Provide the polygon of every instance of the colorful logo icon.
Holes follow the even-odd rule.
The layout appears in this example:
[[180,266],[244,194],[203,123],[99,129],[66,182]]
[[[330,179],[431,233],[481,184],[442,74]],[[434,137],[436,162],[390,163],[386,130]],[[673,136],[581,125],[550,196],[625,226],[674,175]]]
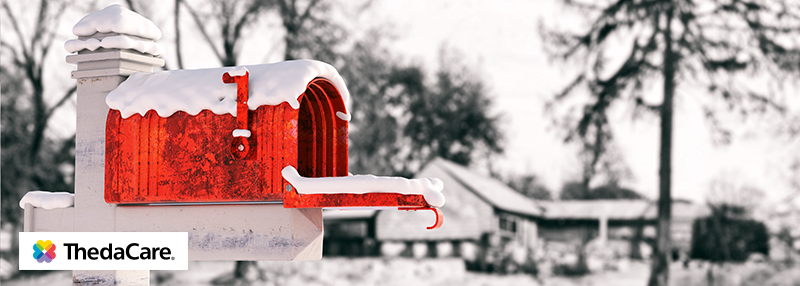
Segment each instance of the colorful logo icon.
[[56,256],[55,249],[56,251],[56,245],[49,240],[44,241],[38,240],[33,246],[34,253],[33,256],[39,263],[45,262],[50,263]]

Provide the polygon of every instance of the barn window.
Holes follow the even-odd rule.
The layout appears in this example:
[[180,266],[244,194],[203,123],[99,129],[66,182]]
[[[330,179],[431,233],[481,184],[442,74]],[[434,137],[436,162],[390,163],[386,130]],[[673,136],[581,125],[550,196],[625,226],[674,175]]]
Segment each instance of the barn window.
[[298,171],[300,175],[307,177],[324,177],[347,176],[347,122],[337,116],[337,112],[346,113],[344,103],[340,94],[331,82],[325,79],[317,78],[310,82],[301,99],[301,104],[298,117]]
[[506,231],[512,233],[516,233],[517,225],[516,221],[514,217],[508,216],[500,216],[499,219],[499,228],[504,231]]

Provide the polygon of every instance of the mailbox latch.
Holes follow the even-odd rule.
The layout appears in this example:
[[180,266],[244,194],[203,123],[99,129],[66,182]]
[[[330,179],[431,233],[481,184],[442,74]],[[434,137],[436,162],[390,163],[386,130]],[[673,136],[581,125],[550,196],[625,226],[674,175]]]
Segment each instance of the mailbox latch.
[[233,138],[230,147],[230,151],[233,156],[238,159],[244,159],[249,157],[252,149],[250,142],[251,131],[248,128],[249,107],[248,106],[249,80],[249,72],[246,67],[234,67],[229,71],[223,74],[222,79],[224,83],[235,83],[237,86],[237,101],[236,117],[237,121],[236,128],[232,133]]

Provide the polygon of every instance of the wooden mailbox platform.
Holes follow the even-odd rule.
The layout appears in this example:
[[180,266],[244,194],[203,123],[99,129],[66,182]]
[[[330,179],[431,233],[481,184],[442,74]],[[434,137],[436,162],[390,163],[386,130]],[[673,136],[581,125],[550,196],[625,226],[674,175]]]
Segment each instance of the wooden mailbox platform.
[[[189,232],[189,260],[320,260],[323,234],[321,209],[286,209],[280,204],[241,204],[237,205],[147,206],[112,206],[113,228],[102,231],[131,232]],[[25,210],[24,232],[50,232],[79,231],[74,225],[87,222],[74,220],[76,208],[46,210],[28,205]]]

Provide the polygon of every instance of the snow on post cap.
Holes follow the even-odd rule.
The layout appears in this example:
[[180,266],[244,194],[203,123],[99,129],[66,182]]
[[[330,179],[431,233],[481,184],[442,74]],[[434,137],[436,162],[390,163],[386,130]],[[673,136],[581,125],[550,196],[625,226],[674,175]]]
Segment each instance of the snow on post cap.
[[445,202],[445,197],[441,192],[443,189],[443,182],[437,178],[408,179],[400,177],[380,177],[372,175],[359,175],[343,177],[332,177],[310,178],[302,177],[293,166],[287,166],[282,171],[282,176],[293,185],[299,194],[350,194],[383,193],[417,194],[423,196],[427,203],[434,207],[442,207]]
[[26,204],[30,204],[35,207],[50,210],[58,208],[66,208],[74,206],[74,194],[65,192],[32,191],[25,194],[18,204],[23,210]]
[[73,34],[77,36],[90,36],[96,33],[109,33],[111,32],[136,36],[152,40],[157,40],[161,38],[162,34],[160,30],[152,21],[118,4],[114,4],[103,9],[89,14],[83,17],[73,28]]
[[86,40],[74,39],[66,41],[64,47],[67,52],[72,53],[86,49],[87,50],[93,51],[99,48],[116,49],[132,49],[145,54],[150,54],[154,56],[162,55],[165,51],[164,47],[158,43],[139,40],[123,35],[107,37],[99,40],[94,38]]
[[[203,110],[209,110],[219,115],[224,114],[236,115],[237,86],[233,84],[226,84],[221,80],[224,73],[233,71],[231,67],[218,68],[191,70],[175,70],[150,73],[136,73],[132,75],[117,88],[108,94],[106,102],[109,108],[120,111],[122,117],[126,118],[137,113],[143,116],[150,110],[154,110],[162,117],[168,117],[179,110],[195,116]],[[345,104],[349,99],[349,93],[342,78],[334,67],[322,62],[310,60],[296,60],[270,64],[250,65],[244,67],[249,73],[249,88],[248,105],[250,110],[254,110],[263,105],[278,105],[287,101],[295,110],[300,107],[299,98],[305,91],[309,82],[318,77],[324,78],[332,82],[341,95]]]

